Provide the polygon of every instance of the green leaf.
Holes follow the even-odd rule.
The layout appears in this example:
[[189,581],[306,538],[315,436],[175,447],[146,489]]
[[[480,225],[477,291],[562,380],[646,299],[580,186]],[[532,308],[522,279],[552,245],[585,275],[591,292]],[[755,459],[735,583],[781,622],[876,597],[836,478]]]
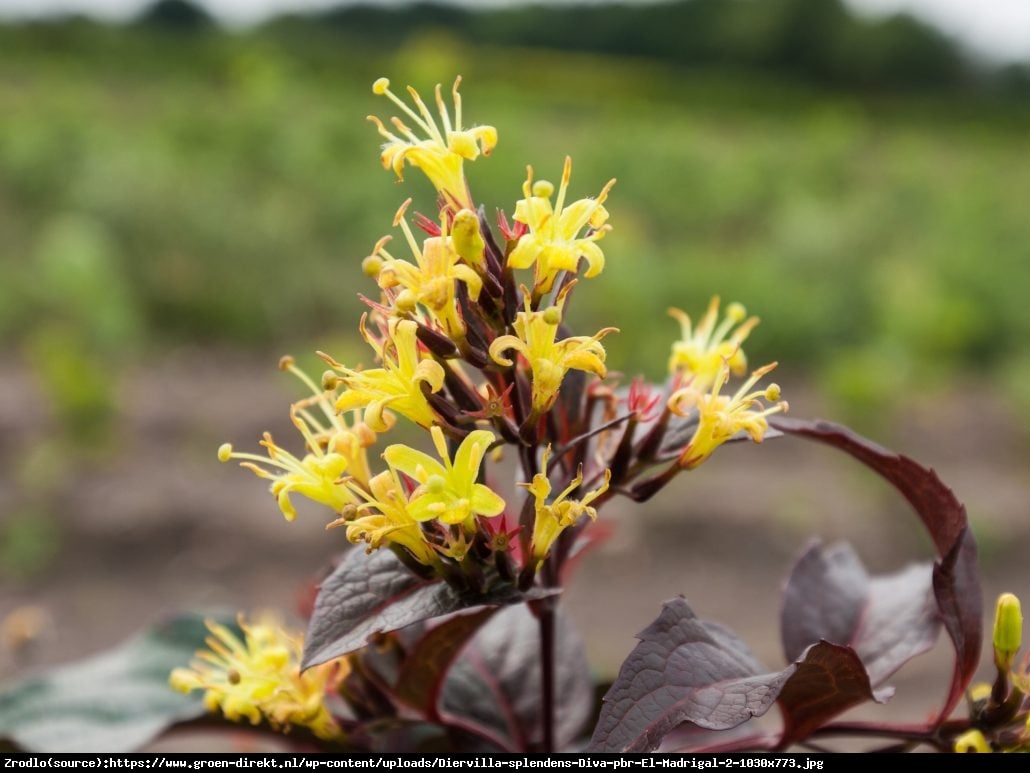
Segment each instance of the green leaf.
[[200,692],[185,696],[168,686],[168,677],[174,667],[187,665],[198,648],[202,647],[207,632],[201,615],[189,614],[173,618],[136,636],[114,649],[92,658],[62,666],[7,686],[0,691],[0,741],[6,740],[27,751],[42,752],[118,752],[136,750],[176,723],[202,716],[205,712]]

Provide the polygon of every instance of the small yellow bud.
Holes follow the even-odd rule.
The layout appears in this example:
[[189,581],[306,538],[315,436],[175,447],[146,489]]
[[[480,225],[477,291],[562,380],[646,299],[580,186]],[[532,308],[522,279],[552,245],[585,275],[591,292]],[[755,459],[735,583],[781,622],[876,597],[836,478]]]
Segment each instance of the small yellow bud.
[[338,376],[333,370],[327,370],[322,374],[321,381],[322,389],[325,391],[335,391],[339,385],[340,381]]
[[374,82],[372,88],[373,93],[377,95],[381,95],[385,94],[389,87],[390,83],[389,78],[381,77]]
[[532,192],[533,196],[547,199],[550,198],[554,191],[554,187],[553,184],[545,180],[538,180],[532,186]]
[[231,443],[224,443],[219,446],[217,454],[220,462],[226,462],[231,459],[233,448]]
[[1023,622],[1019,600],[1013,593],[1003,593],[998,597],[993,632],[993,641],[996,663],[1000,669],[1007,670],[1021,645],[1022,626]]
[[954,745],[955,752],[960,753],[991,753],[991,748],[986,739],[980,731],[975,729],[967,732],[957,738]]
[[280,358],[278,365],[278,368],[282,371],[286,371],[290,369],[295,363],[295,359],[290,355],[285,355]]
[[383,262],[381,258],[375,255],[370,255],[363,260],[361,266],[362,271],[368,278],[376,279],[379,275],[383,266]]
[[464,209],[456,214],[452,225],[451,234],[453,246],[458,255],[471,265],[478,266],[482,265],[485,243],[480,231],[479,217],[472,210]]
[[561,311],[556,307],[553,306],[546,309],[543,313],[543,319],[546,324],[553,326],[558,325],[561,321]]

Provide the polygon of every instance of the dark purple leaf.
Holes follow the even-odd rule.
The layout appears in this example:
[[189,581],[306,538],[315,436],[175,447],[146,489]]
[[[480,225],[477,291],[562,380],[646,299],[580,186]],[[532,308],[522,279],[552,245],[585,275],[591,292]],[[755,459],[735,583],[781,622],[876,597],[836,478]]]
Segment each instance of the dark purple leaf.
[[[538,622],[524,604],[501,609],[475,636],[449,671],[442,690],[440,712],[445,722],[448,718],[483,728],[487,734],[506,739],[509,750],[525,750],[539,745],[542,740],[540,708],[541,681],[540,660],[540,639]],[[559,748],[568,748],[578,737],[593,708],[593,684],[580,637],[569,621],[559,613],[555,633],[555,692],[557,699],[555,738]]]
[[871,700],[883,702],[894,692],[889,688],[874,696],[866,669],[856,652],[849,647],[819,641],[808,649],[801,659],[783,671],[790,676],[782,686],[777,697],[784,719],[784,726],[780,749],[805,739],[810,733],[833,717],[861,703]]
[[390,551],[380,550],[370,556],[356,549],[350,551],[336,569],[321,585],[307,632],[303,668],[324,663],[364,646],[372,635],[393,631],[424,620],[479,606],[502,606],[554,594],[559,591],[535,589],[523,594],[508,585],[480,594],[461,594],[442,580],[421,578],[413,574]]
[[485,608],[473,613],[458,615],[427,631],[415,645],[411,654],[404,660],[397,678],[395,692],[398,697],[409,705],[433,716],[436,711],[436,701],[448,670],[466,643],[495,612],[497,608]]
[[826,548],[814,543],[798,561],[786,586],[781,617],[781,632],[786,660],[796,661],[808,646],[821,640],[851,647],[861,658],[872,685],[877,686],[910,659],[930,649],[936,641],[940,627],[931,581],[931,565],[912,566],[891,575],[871,578],[850,545],[843,543]]
[[699,619],[681,596],[665,603],[658,619],[637,636],[641,640],[623,664],[615,682],[605,697],[600,717],[588,750],[594,752],[640,752],[656,750],[665,735],[686,721],[709,730],[729,729],[769,710],[790,673],[770,673],[757,661],[743,641],[723,626]]
[[841,449],[864,463],[894,485],[918,513],[939,554],[933,573],[933,588],[939,612],[956,652],[956,665],[947,700],[938,717],[939,722],[947,718],[953,710],[973,675],[979,662],[982,633],[982,598],[975,541],[969,529],[965,508],[932,470],[924,467],[907,457],[896,454],[836,424],[775,417],[771,423],[782,431],[820,441]]
[[785,726],[783,746],[803,739],[809,732],[840,712],[867,700],[879,700],[887,694],[874,695],[861,660],[849,647],[820,642],[808,648],[796,661],[780,672],[769,673],[737,636],[723,626],[698,619],[682,596],[665,603],[659,618],[639,635],[640,642],[627,659],[605,699],[589,752],[647,752],[658,748],[664,737],[686,721],[706,730],[728,730],[765,713],[778,701],[781,705]]
[[967,529],[949,554],[935,564],[933,575],[933,585],[941,617],[956,650],[956,659],[952,682],[943,708],[938,717],[939,722],[946,720],[960,700],[979,663],[982,631],[982,596],[979,577],[976,545],[971,532]]

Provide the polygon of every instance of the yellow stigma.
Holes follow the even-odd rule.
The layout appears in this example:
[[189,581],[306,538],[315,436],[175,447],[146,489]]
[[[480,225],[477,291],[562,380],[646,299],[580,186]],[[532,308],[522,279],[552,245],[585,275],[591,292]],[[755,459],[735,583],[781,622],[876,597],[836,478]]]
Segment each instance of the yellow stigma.
[[669,314],[681,323],[682,338],[673,344],[668,365],[670,374],[680,376],[682,382],[690,382],[696,389],[704,391],[712,384],[725,362],[734,376],[742,376],[747,370],[747,360],[741,346],[752,330],[760,322],[756,316],[748,318],[744,306],[738,303],[732,303],[726,308],[723,318],[719,323],[719,297],[711,298],[708,308],[695,328],[692,323],[691,318],[679,309],[669,309]]
[[583,276],[589,278],[600,274],[605,264],[604,255],[597,243],[612,227],[607,224],[608,212],[603,205],[615,181],[611,180],[603,187],[596,199],[585,198],[566,205],[565,201],[571,174],[571,158],[566,157],[561,181],[555,202],[550,202],[555,187],[546,181],[533,182],[533,167],[527,167],[527,179],[523,186],[523,198],[517,202],[514,215],[515,220],[528,226],[528,232],[522,236],[508,258],[508,265],[519,270],[534,266],[534,293],[539,296],[551,290],[558,275],[565,271],[577,272],[581,259],[587,263]]
[[390,84],[390,80],[384,77],[380,77],[373,83],[372,90],[375,95],[384,95],[387,91]]
[[233,448],[232,443],[224,443],[218,447],[218,458],[220,462],[227,462],[232,458]]

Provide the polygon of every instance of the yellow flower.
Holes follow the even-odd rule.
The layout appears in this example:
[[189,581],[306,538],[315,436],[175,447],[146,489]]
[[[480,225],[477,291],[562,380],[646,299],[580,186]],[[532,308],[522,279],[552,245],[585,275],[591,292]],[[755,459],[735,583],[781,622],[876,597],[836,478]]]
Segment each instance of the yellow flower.
[[463,160],[475,160],[480,154],[489,155],[497,143],[497,130],[491,126],[482,126],[466,129],[462,127],[462,105],[459,87],[461,80],[459,75],[453,86],[454,117],[452,121],[443,99],[439,83],[435,88],[436,102],[440,119],[438,123],[415,89],[407,87],[417,112],[396,96],[389,88],[389,79],[379,78],[373,85],[373,92],[378,95],[384,95],[394,102],[415,125],[422,137],[410,128],[398,117],[393,117],[390,122],[400,135],[387,129],[381,120],[373,115],[367,118],[378,126],[379,133],[388,141],[382,146],[381,161],[384,168],[393,170],[401,180],[405,161],[421,170],[449,204],[462,208],[474,209],[463,172]]
[[[281,368],[290,371],[304,382],[313,392],[312,397],[294,403],[290,408],[291,420],[305,440],[306,453],[301,459],[276,444],[270,433],[265,432],[260,445],[266,449],[267,457],[249,453],[235,452],[231,444],[225,443],[218,450],[218,459],[224,463],[232,459],[243,460],[241,466],[251,470],[258,476],[271,481],[270,489],[286,519],[292,522],[297,514],[289,495],[297,493],[339,512],[354,501],[347,489],[341,484],[344,472],[350,471],[351,475],[362,480],[368,479],[368,465],[365,448],[375,442],[375,433],[361,424],[349,429],[342,417],[336,414],[327,396],[327,390],[319,390],[307,376],[293,365],[292,357],[281,360]],[[324,416],[320,419],[310,410],[316,406]]]
[[464,337],[465,327],[458,310],[455,292],[457,281],[465,282],[471,301],[477,300],[482,287],[482,280],[475,270],[462,262],[447,233],[425,239],[420,249],[403,215],[412,200],[408,199],[397,212],[393,225],[401,227],[416,264],[395,258],[384,247],[391,237],[385,237],[376,244],[372,255],[381,259],[377,279],[381,288],[386,290],[400,286],[404,288],[396,299],[398,308],[408,308],[419,302],[427,309],[449,337],[459,339]]
[[[544,180],[533,184],[533,167],[527,167],[528,175],[523,187],[524,198],[517,202],[514,216],[515,220],[528,226],[530,232],[523,234],[508,258],[508,265],[519,270],[534,265],[534,292],[539,296],[550,291],[558,274],[563,271],[576,271],[581,257],[587,260],[587,268],[583,276],[590,278],[600,273],[604,267],[604,255],[597,243],[611,227],[606,224],[608,213],[603,204],[616,180],[610,180],[595,199],[584,198],[565,207],[565,199],[571,172],[571,158],[566,158],[556,201],[552,208],[550,199],[554,187]],[[589,229],[585,236],[578,235],[585,227]]]
[[496,438],[489,430],[474,430],[466,436],[456,451],[452,462],[442,430],[437,425],[431,428],[432,439],[442,463],[424,453],[400,444],[388,446],[382,455],[392,469],[401,471],[420,484],[410,497],[408,511],[416,521],[438,520],[447,525],[463,524],[470,529],[475,529],[474,516],[479,515],[488,517],[500,514],[505,508],[505,501],[487,486],[477,482],[484,454]]
[[364,408],[364,421],[373,431],[384,432],[394,423],[391,415],[384,412],[389,409],[426,428],[438,421],[426,398],[423,385],[434,393],[442,388],[445,376],[442,366],[434,360],[422,354],[416,336],[417,324],[414,320],[391,319],[388,324],[387,338],[382,342],[375,341],[366,330],[366,314],[361,320],[359,328],[363,337],[376,352],[384,367],[358,371],[347,368],[327,355],[319,353],[333,369],[339,372],[346,388],[337,399],[335,406],[337,411]]
[[331,525],[345,525],[347,539],[353,543],[367,542],[369,552],[389,544],[394,543],[407,549],[415,559],[428,566],[437,562],[436,552],[427,541],[419,522],[413,518],[408,509],[408,499],[395,471],[387,470],[371,478],[367,489],[352,482],[348,483],[353,492],[365,501],[356,508],[356,516],[342,519]]
[[526,310],[517,314],[513,327],[517,335],[504,335],[494,339],[489,348],[490,357],[499,364],[510,367],[514,361],[502,355],[505,351],[512,350],[524,355],[532,370],[532,403],[534,412],[538,415],[550,409],[556,400],[559,388],[567,372],[572,369],[587,371],[605,379],[607,373],[605,363],[606,353],[600,339],[617,330],[613,327],[604,328],[592,337],[575,336],[556,341],[565,296],[561,295],[555,305],[543,311],[530,311],[530,300],[526,299]]
[[[521,485],[527,488],[535,497],[535,516],[531,547],[534,560],[538,563],[546,557],[555,541],[564,529],[575,524],[584,514],[596,521],[596,509],[589,505],[608,490],[611,474],[610,470],[605,470],[604,482],[595,490],[586,494],[581,500],[572,500],[567,497],[583,483],[582,468],[571,483],[548,505],[547,500],[551,492],[552,488],[546,472],[536,473],[531,483]],[[550,450],[549,446],[542,457],[541,468],[546,471]]]
[[990,746],[983,734],[978,730],[974,729],[968,731],[957,738],[954,744],[954,750],[958,753],[989,753],[992,751]]
[[[709,392],[699,390],[691,384],[674,392],[669,398],[668,407],[674,413],[683,417],[693,409],[698,412],[698,425],[690,441],[679,457],[678,464],[681,468],[692,469],[704,462],[719,446],[741,432],[746,432],[755,443],[761,442],[768,427],[767,416],[788,410],[788,404],[784,401],[780,402],[780,388],[775,384],[768,385],[767,389],[749,392],[760,379],[776,367],[776,362],[757,369],[732,397],[721,395],[720,391],[729,378],[730,366],[725,362],[717,374]],[[776,404],[769,407],[763,407],[762,399]]]
[[200,650],[189,668],[176,668],[168,679],[172,687],[185,693],[198,689],[206,690],[203,703],[210,712],[221,711],[228,720],[239,722],[245,719],[255,726],[264,719],[275,729],[286,733],[293,726],[306,726],[319,738],[330,740],[342,737],[342,730],[326,708],[325,697],[338,667],[332,663],[314,667],[301,673],[299,667],[302,651],[302,637],[285,632],[274,619],[266,618],[249,625],[241,616],[238,622],[244,634],[242,640],[227,628],[210,620],[205,623],[212,635],[206,639],[208,650]]
[[696,328],[692,327],[690,316],[678,309],[669,309],[669,314],[680,322],[682,329],[682,339],[673,344],[669,364],[670,374],[681,374],[683,382],[690,381],[693,387],[704,392],[713,382],[726,362],[734,376],[741,376],[746,372],[747,360],[740,346],[760,320],[754,316],[747,318],[745,309],[740,303],[732,303],[726,309],[722,322],[717,326],[720,299],[715,295]]

